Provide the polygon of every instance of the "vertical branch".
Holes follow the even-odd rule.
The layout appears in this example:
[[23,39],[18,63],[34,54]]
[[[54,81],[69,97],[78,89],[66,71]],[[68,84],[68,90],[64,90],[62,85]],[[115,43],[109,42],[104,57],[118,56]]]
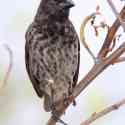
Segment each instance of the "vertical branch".
[[5,74],[4,81],[3,79],[4,87],[6,85],[11,71],[13,66],[13,54],[11,48],[6,44],[4,44],[5,49],[8,51],[9,57],[9,65],[7,70]]

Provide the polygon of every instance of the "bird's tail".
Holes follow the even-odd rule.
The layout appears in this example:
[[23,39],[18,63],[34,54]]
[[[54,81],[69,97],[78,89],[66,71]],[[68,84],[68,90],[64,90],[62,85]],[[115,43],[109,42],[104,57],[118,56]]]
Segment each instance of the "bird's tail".
[[53,103],[52,97],[51,99],[49,95],[45,95],[44,98],[44,107],[45,111],[50,112],[50,110],[52,114],[52,118],[56,120],[64,125],[69,125],[67,124],[62,120],[58,117],[58,111],[56,111],[55,106],[54,108],[52,103]]
[[52,100],[49,95],[45,95],[44,98],[44,107],[45,111],[50,112],[51,110],[52,104]]

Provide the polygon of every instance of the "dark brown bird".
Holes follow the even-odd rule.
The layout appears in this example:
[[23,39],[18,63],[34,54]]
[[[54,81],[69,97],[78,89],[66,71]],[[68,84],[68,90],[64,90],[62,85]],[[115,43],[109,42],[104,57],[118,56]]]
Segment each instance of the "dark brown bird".
[[36,92],[40,98],[44,97],[44,109],[47,111],[53,111],[53,106],[56,110],[58,109],[58,105],[60,101],[63,101],[69,97],[72,93],[73,89],[75,86],[77,82],[79,70],[80,50],[79,40],[76,32],[73,25],[72,24],[69,19],[69,12],[70,8],[74,6],[74,3],[70,0],[42,0],[39,7],[36,15],[32,23],[28,28],[27,32],[26,33],[25,58],[26,68],[30,79]]

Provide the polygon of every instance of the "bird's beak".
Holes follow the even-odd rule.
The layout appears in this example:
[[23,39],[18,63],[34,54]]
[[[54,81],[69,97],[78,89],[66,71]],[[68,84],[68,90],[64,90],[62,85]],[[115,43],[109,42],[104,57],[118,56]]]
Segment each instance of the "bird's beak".
[[61,6],[64,8],[70,8],[76,5],[74,3],[72,0],[67,0],[64,2],[60,3],[60,7]]

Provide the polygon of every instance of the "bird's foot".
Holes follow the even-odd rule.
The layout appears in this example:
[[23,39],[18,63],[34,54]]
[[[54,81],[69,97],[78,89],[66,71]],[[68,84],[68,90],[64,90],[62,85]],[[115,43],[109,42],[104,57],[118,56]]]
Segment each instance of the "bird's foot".
[[70,96],[66,97],[65,93],[64,95],[64,105],[67,106],[72,102],[73,102],[74,107],[76,104],[75,98],[71,93]]
[[73,106],[76,106],[76,102],[75,97],[71,94],[69,97],[69,99],[72,103],[73,101]]
[[68,124],[64,122],[64,121],[59,118],[59,112],[54,108],[51,113],[52,113],[52,117],[55,121],[59,122],[64,125],[68,125]]

